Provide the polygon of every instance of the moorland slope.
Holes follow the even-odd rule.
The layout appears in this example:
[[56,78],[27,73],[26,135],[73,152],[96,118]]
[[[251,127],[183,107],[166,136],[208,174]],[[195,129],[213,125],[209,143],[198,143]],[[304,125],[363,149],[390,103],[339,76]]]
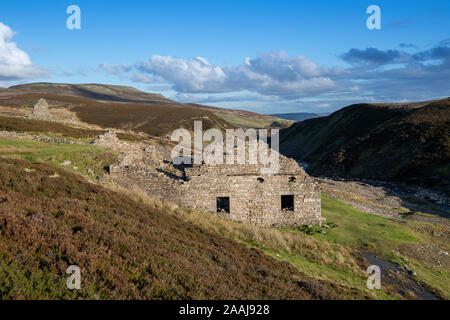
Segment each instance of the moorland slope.
[[280,138],[281,151],[286,155],[308,164],[308,171],[314,175],[337,176],[348,178],[360,178],[421,184],[449,192],[450,170],[450,98],[439,100],[408,104],[357,104],[346,107],[328,116],[299,122],[288,128],[281,131]]
[[188,109],[201,109],[196,112],[209,111],[221,119],[235,126],[245,128],[262,128],[269,127],[275,122],[275,126],[288,127],[293,122],[268,115],[263,115],[252,112],[246,111],[227,109],[206,105],[191,103],[180,103],[169,99],[160,94],[144,92],[132,87],[101,84],[75,84],[53,83],[41,82],[43,83],[32,83],[13,86],[6,89],[0,87],[0,95],[8,95],[12,96],[26,93],[38,95],[49,94],[74,98],[83,98],[100,102],[120,102],[124,103],[154,105],[161,111],[160,107],[167,107],[169,111],[174,107],[180,107]]
[[[289,264],[264,255],[261,251],[247,248],[241,244],[214,234],[156,208],[134,201],[127,197],[88,182],[82,177],[48,165],[0,157],[0,299],[51,299],[60,298],[127,299],[304,299],[336,297],[331,286],[306,277]],[[66,268],[72,264],[80,266],[82,273],[82,290],[69,291],[66,286]]]

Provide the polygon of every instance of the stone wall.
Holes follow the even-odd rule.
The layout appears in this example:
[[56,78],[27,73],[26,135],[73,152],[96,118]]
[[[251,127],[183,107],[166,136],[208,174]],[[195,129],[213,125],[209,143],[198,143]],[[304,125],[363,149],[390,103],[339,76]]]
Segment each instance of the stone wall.
[[151,197],[157,198],[179,204],[183,204],[182,200],[182,191],[180,187],[184,182],[180,176],[172,176],[170,172],[160,169],[137,165],[132,165],[126,166],[117,164],[110,166],[109,170],[111,178],[119,185],[128,189],[137,188],[147,193]]
[[78,141],[65,138],[53,137],[48,137],[40,135],[37,135],[33,133],[22,132],[8,131],[0,131],[0,138],[9,139],[16,139],[31,140],[43,142],[47,143],[60,144],[86,144],[86,143]]

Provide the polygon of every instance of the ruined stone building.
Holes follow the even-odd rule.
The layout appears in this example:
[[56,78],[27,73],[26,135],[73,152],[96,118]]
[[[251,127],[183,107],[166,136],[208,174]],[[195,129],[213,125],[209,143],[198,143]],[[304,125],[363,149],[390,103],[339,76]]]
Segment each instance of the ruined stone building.
[[280,169],[277,174],[261,174],[258,165],[220,165],[210,166],[202,165],[184,169],[187,179],[183,186],[182,200],[185,205],[205,211],[216,212],[223,216],[232,220],[268,226],[317,225],[321,223],[321,212],[320,191],[318,186],[292,159],[282,158]]
[[49,111],[49,106],[46,100],[41,98],[40,98],[36,104],[34,106],[31,114],[27,115],[26,118],[42,120],[53,120],[52,116]]
[[101,137],[94,140],[92,144],[115,146],[116,150],[126,151],[120,160],[109,168],[110,178],[123,187],[130,188],[136,187],[146,192],[149,196],[158,198],[189,207],[204,211],[216,213],[227,219],[260,225],[269,226],[317,225],[322,224],[320,190],[318,184],[293,160],[280,155],[280,168],[277,174],[261,174],[260,166],[247,164],[241,165],[230,165],[226,164],[214,165],[185,165],[175,166],[171,161],[169,149],[162,146],[145,145],[130,147],[121,142],[111,132],[106,134],[106,139]]

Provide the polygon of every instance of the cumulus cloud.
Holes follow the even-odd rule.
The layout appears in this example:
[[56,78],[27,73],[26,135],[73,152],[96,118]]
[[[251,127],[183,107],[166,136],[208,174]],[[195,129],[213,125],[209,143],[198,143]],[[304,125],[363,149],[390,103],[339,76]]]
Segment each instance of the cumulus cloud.
[[34,78],[42,76],[46,74],[46,71],[33,63],[27,53],[18,48],[16,43],[11,41],[14,35],[14,33],[10,27],[0,22],[0,80],[13,80]]
[[183,103],[192,103],[207,104],[223,102],[269,102],[278,101],[279,98],[274,96],[260,95],[262,94],[243,92],[237,93],[215,94],[209,95],[197,94],[177,93],[169,98]]
[[[388,50],[384,51],[376,49],[368,49],[364,50],[352,49],[341,56],[343,60],[349,62],[352,66],[344,76],[340,77],[339,82],[354,83],[358,83],[359,92],[369,92],[376,97],[380,101],[384,100],[388,101],[393,100],[416,100],[438,98],[450,95],[450,88],[448,85],[450,78],[450,47],[442,42],[430,49],[411,54],[394,50]],[[381,68],[389,64],[390,68]]]
[[105,63],[101,63],[98,68],[102,71],[108,74],[115,75],[116,75],[128,72],[132,70],[133,69],[133,65],[131,64],[121,64],[110,66],[109,64]]
[[450,46],[446,45],[448,46],[438,46],[428,50],[417,53],[413,55],[413,58],[418,61],[437,60],[446,60],[450,59]]
[[226,91],[225,84],[226,76],[221,67],[211,65],[206,59],[200,57],[189,59],[182,59],[165,56],[154,55],[150,57],[149,61],[138,64],[138,69],[142,72],[158,76],[174,84],[174,88],[176,91],[193,93],[198,92],[221,92]]
[[316,64],[308,59],[304,56],[298,56],[291,58],[284,52],[279,52],[275,53],[263,54],[261,56],[255,59],[246,58],[245,65],[252,71],[258,74],[266,75],[273,79],[276,79],[280,81],[294,81],[300,78],[314,78],[322,75],[324,71]]
[[[347,67],[320,66],[305,56],[290,56],[284,52],[263,53],[254,58],[245,58],[241,64],[223,67],[212,64],[207,59],[200,57],[187,59],[156,55],[151,56],[148,61],[141,62],[130,65],[100,66],[108,73],[125,76],[137,82],[148,83],[162,83],[169,86],[176,92],[174,98],[180,101],[206,103],[254,103],[280,104],[282,100],[292,104],[305,98],[316,97],[320,100],[312,105],[318,108],[332,108],[340,101],[391,101],[428,99],[450,95],[450,48],[445,39],[432,48],[414,53],[394,49],[384,50],[373,48],[360,49],[352,48],[339,57],[347,63]],[[413,46],[404,43],[404,48]]]
[[368,48],[364,50],[354,48],[340,56],[342,59],[347,62],[354,65],[360,65],[379,66],[394,63],[399,63],[406,62],[410,58],[410,54],[402,51],[396,50],[388,50],[384,51],[374,48]]
[[303,56],[299,56],[291,58],[284,52],[264,54],[254,59],[246,58],[241,65],[226,67],[212,65],[207,59],[200,57],[186,59],[155,55],[151,56],[149,61],[139,63],[135,66],[140,72],[159,77],[173,84],[174,91],[185,93],[221,93],[247,90],[266,95],[277,95],[291,97],[314,94],[329,91],[336,86],[329,76],[334,73],[338,73],[339,69],[330,69],[326,67],[320,67]]
[[164,82],[164,79],[158,76],[145,75],[138,73],[134,73],[131,79],[134,82],[150,84],[160,83]]
[[415,53],[416,54],[410,54],[404,51],[394,50],[385,50],[385,51],[374,48],[368,48],[364,50],[353,48],[340,56],[345,61],[353,65],[375,67],[391,64],[403,64],[407,63],[411,64],[421,62],[425,62],[435,60],[446,60],[450,58],[450,47],[447,45],[439,45],[430,49]]

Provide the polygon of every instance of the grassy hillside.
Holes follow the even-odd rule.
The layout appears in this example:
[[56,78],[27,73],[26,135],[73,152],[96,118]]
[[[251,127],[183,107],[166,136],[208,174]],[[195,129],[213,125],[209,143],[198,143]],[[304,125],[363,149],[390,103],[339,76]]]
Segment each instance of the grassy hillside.
[[[294,122],[267,115],[263,115],[252,112],[220,108],[211,106],[189,103],[184,104],[176,102],[166,98],[160,94],[143,92],[132,87],[112,85],[96,84],[74,84],[52,83],[31,83],[21,85],[13,86],[8,89],[4,89],[6,95],[9,92],[13,97],[9,100],[14,100],[14,95],[19,96],[24,93],[29,93],[33,94],[66,96],[65,101],[81,102],[73,98],[82,98],[105,102],[123,102],[137,104],[143,104],[167,107],[170,113],[173,107],[177,107],[189,109],[201,109],[197,112],[209,111],[220,119],[225,121],[237,127],[248,128],[263,128],[271,126],[273,123],[277,127],[287,127]],[[33,105],[28,101],[23,101],[21,105]],[[167,121],[171,121],[174,115],[170,115]],[[189,114],[182,112],[182,117]],[[159,114],[165,110],[159,109]],[[16,96],[16,100],[21,99]]]
[[[313,232],[313,236],[317,239],[346,246],[359,247],[368,252],[374,252],[388,260],[416,271],[415,279],[424,283],[438,292],[440,296],[448,299],[450,295],[450,259],[446,253],[450,248],[449,238],[450,234],[450,228],[448,224],[436,224],[414,221],[402,221],[390,219],[375,215],[366,214],[327,195],[323,195],[323,203],[322,212],[328,223],[334,226],[325,233]],[[426,252],[422,252],[422,248],[426,248]]]
[[79,97],[97,100],[117,102],[130,102],[153,103],[171,103],[171,101],[160,94],[149,93],[140,91],[132,87],[100,84],[74,84],[52,83],[32,83],[28,84],[18,85],[9,88],[9,89],[26,93],[44,93]]
[[239,110],[227,109],[210,106],[201,105],[197,104],[186,104],[186,105],[198,108],[210,110],[212,112],[236,127],[245,128],[260,128],[275,127],[284,128],[288,127],[294,123],[293,121],[270,115],[260,114],[243,110]]
[[201,120],[204,130],[211,128],[218,128],[220,129],[233,128],[231,124],[220,118],[211,112],[194,108],[182,107],[172,107],[156,105],[132,104],[95,104],[86,104],[70,109],[75,112],[81,121],[105,127],[117,128],[141,132],[154,136],[169,136],[175,129],[184,128],[193,131],[195,120]]
[[58,135],[65,137],[80,138],[87,138],[94,137],[104,132],[100,130],[94,130],[77,128],[68,126],[61,123],[31,119],[18,118],[12,117],[8,117],[0,116],[0,130],[4,131],[27,132],[42,133],[46,133]]
[[[393,262],[404,268],[416,270],[416,274],[413,281],[410,277],[404,277],[400,283],[424,283],[425,289],[439,297],[448,299],[450,295],[450,259],[441,253],[450,250],[448,239],[450,232],[449,226],[412,221],[399,221],[364,213],[324,194],[322,200],[322,214],[327,220],[327,228],[309,227],[266,228],[223,220],[216,216],[193,210],[175,210],[174,214],[201,227],[245,244],[249,247],[259,249],[277,259],[289,262],[306,275],[337,284],[342,298],[410,299],[416,296],[404,287],[389,283],[383,274],[381,290],[367,290],[365,269],[371,264],[362,257],[368,252]],[[421,247],[427,248],[428,253],[423,256],[416,254]],[[436,258],[442,265],[437,265]]]
[[33,162],[47,163],[55,167],[65,169],[95,180],[97,176],[102,176],[106,173],[104,168],[116,162],[117,158],[117,154],[111,150],[90,145],[78,144],[53,144],[49,143],[25,140],[19,140],[10,139],[6,140],[0,140],[0,156],[7,158],[14,158],[27,160]]
[[193,130],[194,120],[202,120],[204,129],[215,127],[218,128],[233,128],[233,126],[211,112],[203,109],[184,106],[180,104],[164,103],[154,103],[150,104],[140,103],[135,103],[103,102],[79,97],[42,93],[28,93],[8,96],[0,98],[0,104],[7,106],[21,108],[26,107],[30,108],[39,98],[43,98],[47,100],[51,107],[64,107],[75,113],[80,120],[85,123],[107,128],[114,128],[146,133],[153,136],[164,136],[169,135],[174,129],[183,128]]
[[[41,133],[52,136],[55,136],[78,139],[91,139],[98,135],[107,132],[104,130],[94,130],[69,126],[61,123],[49,121],[11,117],[0,116],[0,131],[13,131],[18,132]],[[140,137],[131,133],[118,132],[117,135],[120,139],[132,141],[139,140]]]
[[450,174],[449,170],[450,156],[450,98],[432,102],[409,105],[378,105],[362,104],[346,107],[326,117],[307,120],[296,124],[282,131],[280,141],[282,153],[309,164],[309,171],[316,175],[338,175],[338,176],[421,183],[449,192]]
[[[87,182],[81,177],[48,165],[18,160],[0,158],[0,297],[4,299],[20,298],[31,299],[79,298],[98,299],[237,299],[303,299],[336,297],[334,288],[326,283],[307,278],[290,265],[267,256],[259,251],[214,234],[154,207],[149,206]],[[82,270],[82,291],[71,291],[66,288],[67,266],[77,264]]]
[[[0,140],[0,287],[8,288],[0,292],[0,297],[43,298],[205,298],[254,297],[258,298],[341,298],[352,299],[380,298],[394,299],[415,297],[411,293],[399,294],[396,286],[383,286],[382,290],[371,291],[365,287],[367,262],[362,257],[363,252],[370,252],[416,271],[416,279],[425,283],[431,292],[442,297],[448,297],[450,293],[450,259],[441,253],[450,250],[447,239],[450,231],[448,226],[414,221],[400,221],[367,214],[326,195],[322,196],[322,212],[329,228],[308,227],[276,228],[259,227],[225,220],[209,213],[163,204],[135,190],[119,190],[113,192],[86,182],[80,175],[92,179],[105,173],[103,167],[115,162],[115,154],[106,149],[88,145],[60,145],[24,140]],[[90,274],[82,292],[74,293],[65,289],[65,269],[70,264],[77,264]],[[209,279],[208,274],[220,274],[224,281]],[[261,252],[285,263],[280,264],[264,256]],[[424,247],[427,254],[419,254]],[[260,250],[254,252],[244,247]],[[165,272],[167,264],[173,265]],[[68,160],[71,165],[63,165]],[[152,273],[147,272],[150,265]]]

